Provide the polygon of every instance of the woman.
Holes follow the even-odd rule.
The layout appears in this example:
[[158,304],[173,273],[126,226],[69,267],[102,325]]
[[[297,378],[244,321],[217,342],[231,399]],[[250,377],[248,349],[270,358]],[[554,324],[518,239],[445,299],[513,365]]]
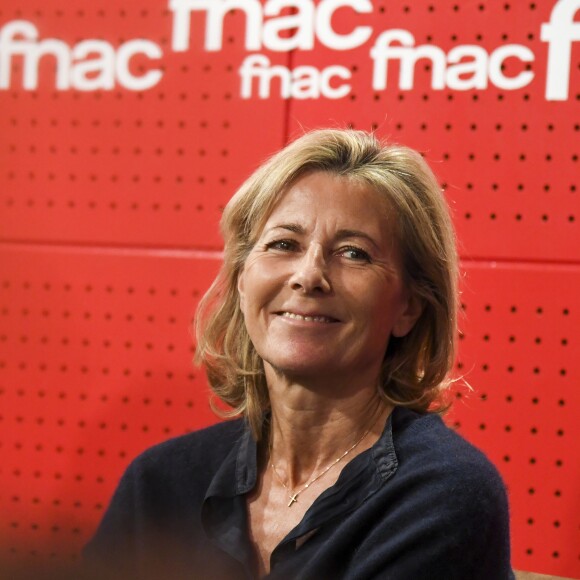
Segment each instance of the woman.
[[425,578],[511,578],[507,503],[502,481],[488,459],[444,425],[436,411],[445,410],[445,390],[453,361],[457,298],[457,260],[450,217],[434,176],[418,154],[404,147],[382,145],[371,135],[358,131],[322,130],[305,135],[277,154],[254,173],[227,205],[222,219],[225,253],[223,268],[201,304],[197,320],[198,360],[205,365],[214,393],[242,417],[162,444],[144,453],[128,469],[85,556],[100,576],[168,578]]

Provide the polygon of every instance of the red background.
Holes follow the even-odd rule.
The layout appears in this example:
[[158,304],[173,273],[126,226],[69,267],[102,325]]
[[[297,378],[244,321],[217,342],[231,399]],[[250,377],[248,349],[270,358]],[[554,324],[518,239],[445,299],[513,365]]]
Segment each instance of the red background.
[[[196,304],[219,267],[221,244],[217,227],[221,209],[244,178],[268,155],[308,128],[351,125],[423,151],[445,189],[459,234],[463,271],[463,304],[458,371],[474,389],[458,386],[457,402],[447,421],[487,453],[504,475],[511,501],[514,568],[580,578],[580,484],[578,410],[580,251],[577,178],[578,152],[579,49],[573,47],[569,100],[548,102],[544,96],[547,44],[540,41],[540,25],[548,21],[555,2],[377,0],[372,14],[358,15],[344,8],[332,22],[341,32],[366,23],[374,28],[373,38],[360,49],[338,52],[317,44],[314,50],[267,54],[273,64],[326,66],[340,63],[352,72],[352,93],[339,100],[283,100],[275,82],[271,98],[241,100],[238,68],[248,53],[244,48],[245,18],[238,11],[226,17],[223,51],[203,51],[204,17],[194,15],[190,50],[171,52],[172,16],[165,3],[157,0],[90,3],[77,0],[7,1],[0,10],[0,26],[20,18],[36,25],[41,38],[58,38],[71,45],[92,37],[106,40],[114,46],[134,38],[148,38],[163,48],[163,78],[157,86],[141,93],[122,89],[92,92],[54,90],[54,61],[42,59],[38,90],[21,88],[22,57],[13,58],[12,85],[0,95],[0,561],[75,561],[83,543],[91,536],[125,466],[139,451],[156,442],[214,422],[202,372],[191,365],[190,323]],[[369,50],[378,34],[393,27],[411,31],[418,44],[432,43],[447,52],[458,44],[477,44],[489,51],[508,43],[524,44],[533,51],[535,81],[519,90],[431,90],[427,60],[417,63],[414,90],[399,91],[394,68],[386,91],[372,92]],[[522,69],[507,61],[506,76]]]

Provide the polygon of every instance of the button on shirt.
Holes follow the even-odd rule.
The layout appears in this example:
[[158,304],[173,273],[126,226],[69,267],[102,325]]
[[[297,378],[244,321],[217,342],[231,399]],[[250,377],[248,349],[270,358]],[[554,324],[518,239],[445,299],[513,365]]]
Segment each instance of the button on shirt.
[[[379,441],[345,465],[336,483],[317,498],[298,525],[279,544],[271,555],[269,579],[443,579],[511,579],[508,508],[504,485],[495,468],[484,455],[443,424],[438,416],[396,408],[388,419]],[[105,578],[215,578],[220,580],[255,578],[255,555],[249,538],[246,496],[257,484],[257,447],[243,420],[223,423],[158,445],[138,457],[126,471],[96,534],[85,550],[86,569]]]

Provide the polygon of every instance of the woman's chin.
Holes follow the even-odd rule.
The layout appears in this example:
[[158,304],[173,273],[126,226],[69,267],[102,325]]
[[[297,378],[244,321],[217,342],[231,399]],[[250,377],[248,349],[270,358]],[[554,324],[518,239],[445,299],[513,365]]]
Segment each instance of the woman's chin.
[[265,362],[266,366],[271,367],[275,374],[286,376],[295,380],[304,380],[327,376],[336,371],[336,361],[331,361],[327,358],[319,359],[314,359],[305,353],[304,356],[280,357]]

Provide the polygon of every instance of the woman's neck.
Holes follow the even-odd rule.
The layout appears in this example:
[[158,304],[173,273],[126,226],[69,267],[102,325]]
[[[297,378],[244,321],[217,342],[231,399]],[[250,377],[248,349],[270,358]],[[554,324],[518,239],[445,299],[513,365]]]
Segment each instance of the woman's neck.
[[385,421],[392,410],[379,396],[376,386],[360,387],[348,391],[335,385],[334,397],[320,386],[304,385],[279,378],[269,382],[271,415],[269,463],[273,465],[278,475],[289,489],[295,489],[309,482],[346,452],[345,463],[374,444],[381,435]]

